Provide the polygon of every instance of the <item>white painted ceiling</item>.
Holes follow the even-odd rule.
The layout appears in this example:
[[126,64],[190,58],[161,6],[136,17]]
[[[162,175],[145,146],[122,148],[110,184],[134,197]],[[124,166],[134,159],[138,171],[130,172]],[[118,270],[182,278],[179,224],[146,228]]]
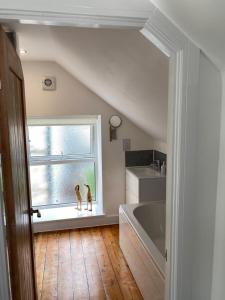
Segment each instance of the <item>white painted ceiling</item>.
[[[16,29],[19,40],[19,47],[27,50],[28,54],[20,58],[23,60],[40,60],[55,61],[63,67],[95,93],[132,121],[139,127],[156,139],[166,142],[167,122],[168,78],[168,58],[147,40],[137,30],[95,29],[87,29],[30,25],[17,25]],[[45,75],[55,75],[53,74],[42,74]]]
[[183,31],[187,33],[189,37],[199,45],[204,51],[217,65],[221,69],[225,68],[225,0],[151,0],[154,4],[180,27]]

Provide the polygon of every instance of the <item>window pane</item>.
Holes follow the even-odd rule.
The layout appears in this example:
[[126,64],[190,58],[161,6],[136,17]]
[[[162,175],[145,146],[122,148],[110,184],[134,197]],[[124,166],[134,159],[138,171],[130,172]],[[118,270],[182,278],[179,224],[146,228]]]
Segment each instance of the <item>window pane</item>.
[[64,125],[54,126],[29,126],[29,130],[30,150],[31,156],[61,155],[90,155],[92,151],[91,146],[91,135],[92,125]]
[[87,191],[83,184],[89,184],[91,189],[93,200],[95,200],[95,171],[94,162],[82,162],[68,163],[45,165],[34,165],[30,166],[31,181],[32,199],[32,206],[50,205],[57,204],[75,203],[75,194],[74,189],[75,185],[79,184],[83,201],[86,201],[86,195]]

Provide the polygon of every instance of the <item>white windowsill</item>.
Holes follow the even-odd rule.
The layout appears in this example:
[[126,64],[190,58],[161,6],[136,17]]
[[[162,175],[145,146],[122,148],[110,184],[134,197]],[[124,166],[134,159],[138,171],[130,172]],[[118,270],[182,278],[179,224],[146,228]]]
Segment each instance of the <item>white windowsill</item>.
[[93,204],[92,212],[84,209],[88,206],[85,204],[82,205],[82,209],[81,211],[76,209],[76,205],[66,206],[65,207],[47,208],[40,209],[41,214],[41,218],[38,218],[36,214],[33,215],[33,223],[39,223],[49,221],[63,220],[74,219],[92,217],[99,216],[103,216],[104,214],[102,210],[99,205],[95,204]]

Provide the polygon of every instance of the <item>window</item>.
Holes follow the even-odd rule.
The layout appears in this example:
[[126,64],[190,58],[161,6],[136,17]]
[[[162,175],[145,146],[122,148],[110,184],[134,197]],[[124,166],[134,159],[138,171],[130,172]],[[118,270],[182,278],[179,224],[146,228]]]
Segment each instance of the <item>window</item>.
[[97,185],[99,169],[98,166],[98,152],[97,137],[98,133],[97,118],[89,117],[91,118],[76,118],[55,120],[51,119],[31,119],[28,121],[30,152],[30,172],[31,180],[32,206],[49,206],[75,203],[75,195],[74,188],[79,183],[83,200],[86,200],[86,189],[83,184],[89,184],[92,194],[93,200],[97,201]]

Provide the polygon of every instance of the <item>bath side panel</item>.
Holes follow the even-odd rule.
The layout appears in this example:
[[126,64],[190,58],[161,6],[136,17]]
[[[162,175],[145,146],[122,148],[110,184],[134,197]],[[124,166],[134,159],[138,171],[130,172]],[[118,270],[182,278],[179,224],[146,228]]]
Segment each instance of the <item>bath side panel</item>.
[[146,250],[143,245],[133,228],[130,224],[124,212],[120,208],[120,218],[119,222],[120,226],[120,246],[124,255],[133,275],[144,298],[144,299],[159,300],[164,300],[165,282],[163,276],[157,268],[154,262],[149,254]]

